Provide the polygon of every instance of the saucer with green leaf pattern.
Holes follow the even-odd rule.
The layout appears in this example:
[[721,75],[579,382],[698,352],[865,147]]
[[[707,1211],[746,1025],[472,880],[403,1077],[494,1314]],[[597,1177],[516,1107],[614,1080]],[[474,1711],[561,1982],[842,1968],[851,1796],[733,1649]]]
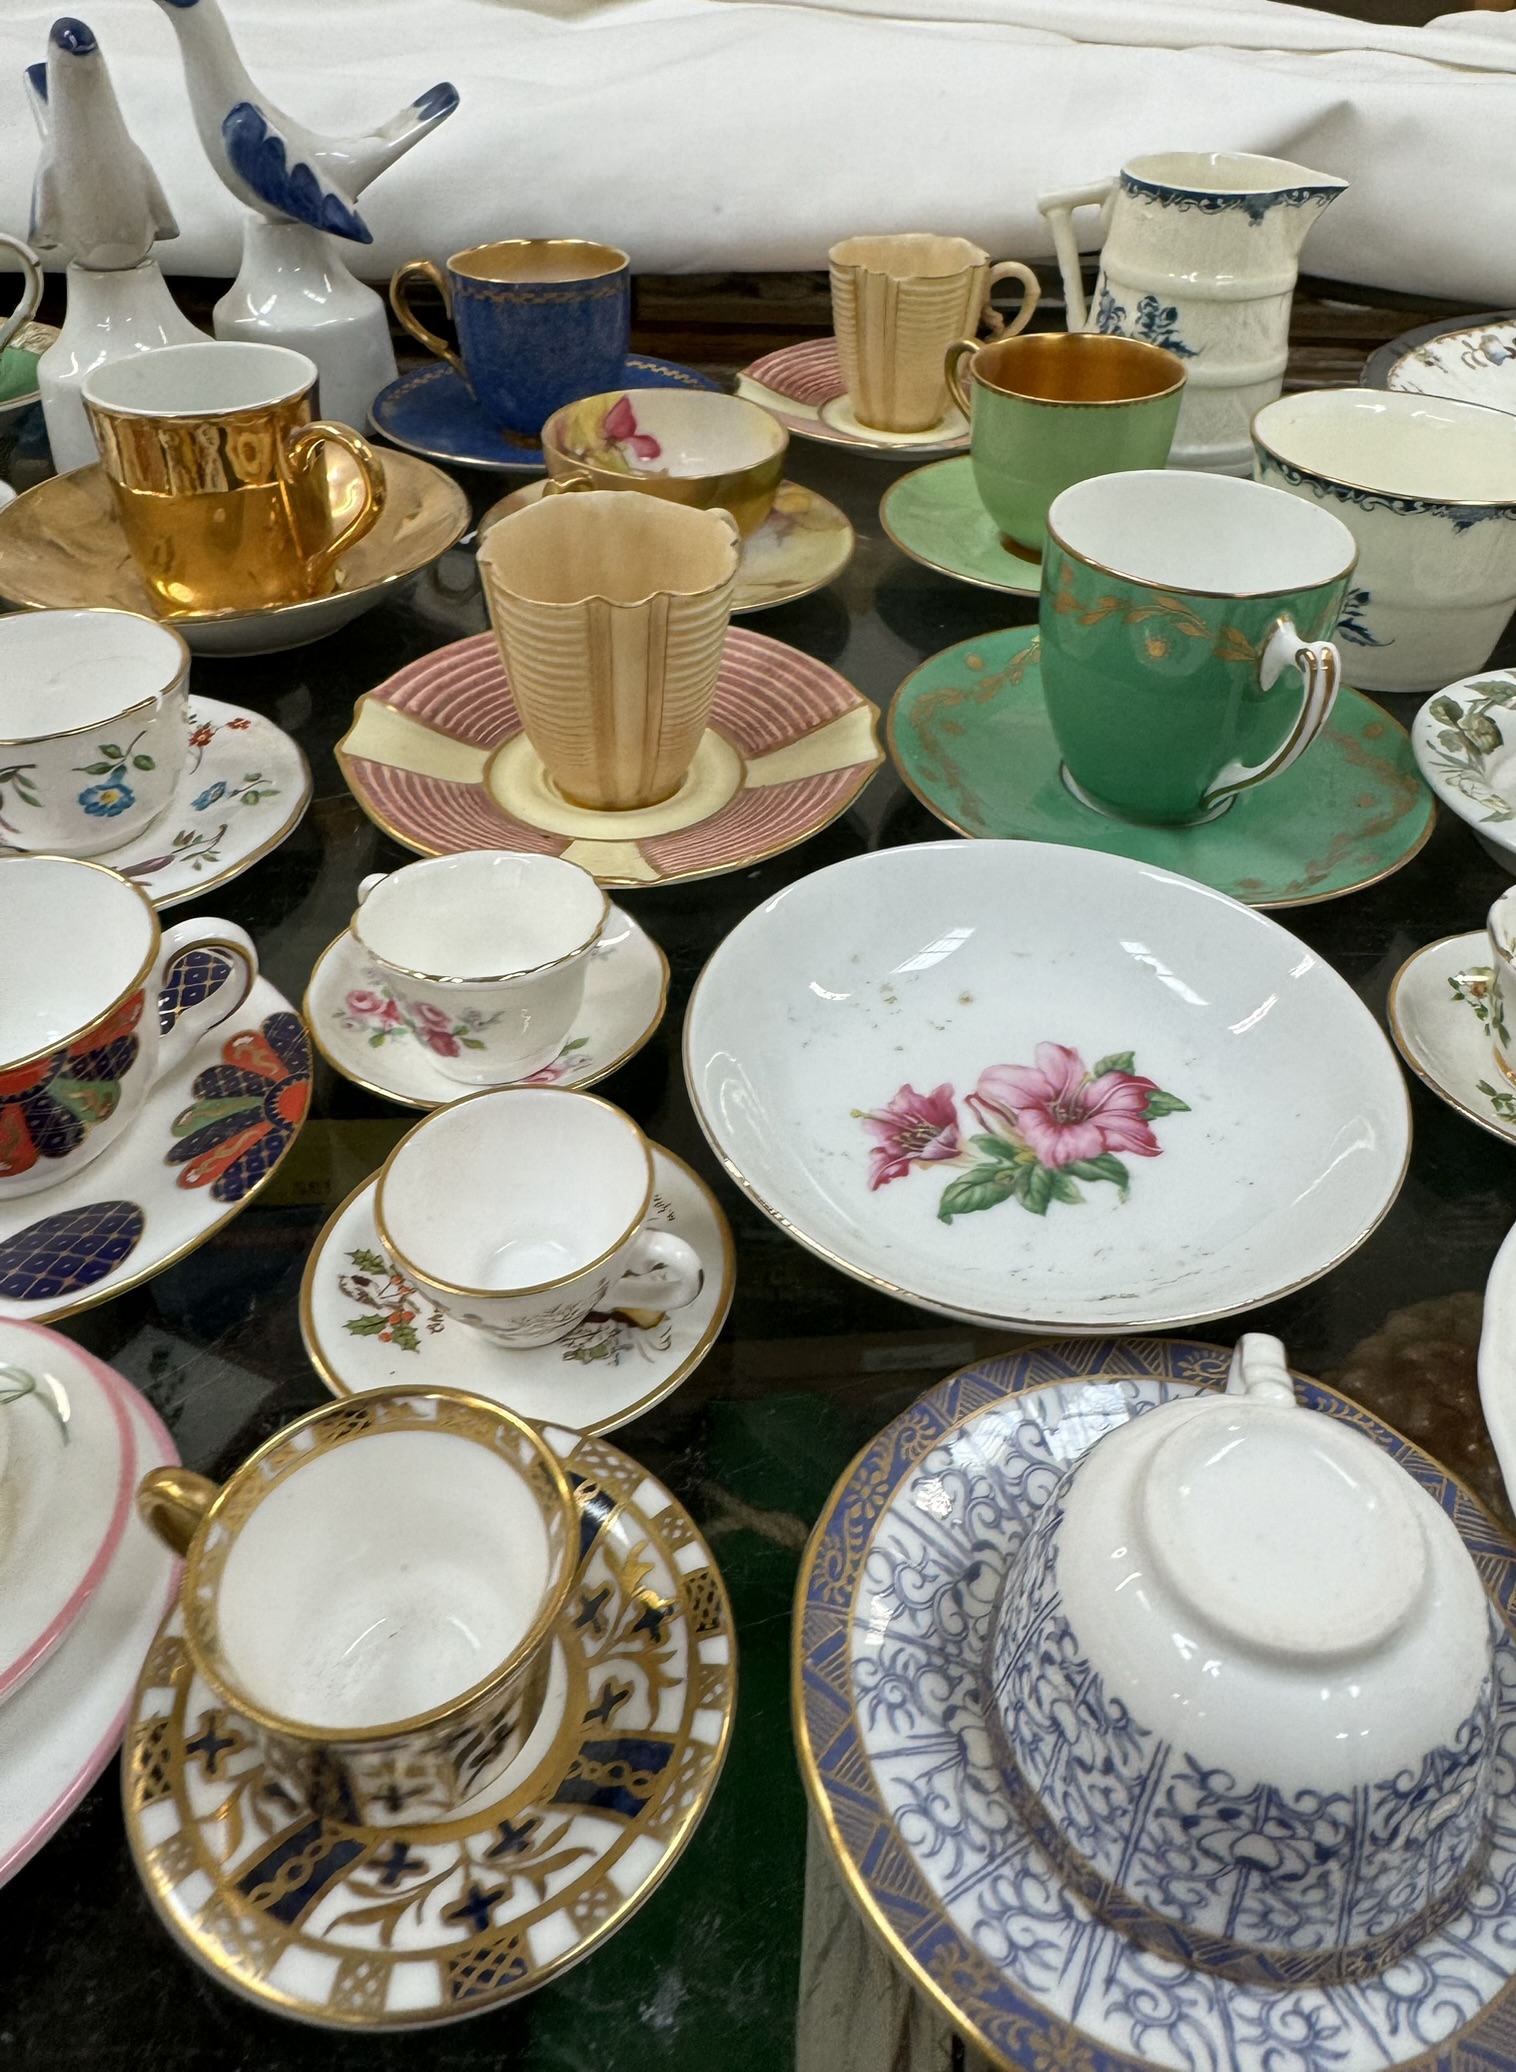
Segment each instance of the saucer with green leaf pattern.
[[908,676],[897,691],[889,717],[890,752],[906,784],[934,815],[963,835],[1062,843],[1119,854],[1193,878],[1254,907],[1286,907],[1343,896],[1391,874],[1414,858],[1431,833],[1436,808],[1417,770],[1407,733],[1387,712],[1359,692],[1343,689],[1320,737],[1286,773],[1239,796],[1230,810],[1207,824],[1182,828],[1148,826],[1112,818],[1082,804],[1066,786],[1040,684],[1036,628],[1021,627],[989,634],[942,651]]
[[[1484,930],[1438,940],[1416,951],[1396,973],[1388,997],[1388,1019],[1395,1043],[1409,1068],[1452,1109],[1505,1142],[1516,1142],[1516,1087],[1507,1078],[1497,1058],[1490,1028],[1491,1012],[1500,1013],[1499,994],[1491,994],[1490,945]],[[1504,1024],[1497,1024],[1503,1041],[1507,1041]]]
[[1033,596],[1040,591],[1041,563],[1008,550],[978,494],[970,456],[962,456],[933,463],[898,479],[880,502],[880,524],[896,546],[921,564],[980,587]]

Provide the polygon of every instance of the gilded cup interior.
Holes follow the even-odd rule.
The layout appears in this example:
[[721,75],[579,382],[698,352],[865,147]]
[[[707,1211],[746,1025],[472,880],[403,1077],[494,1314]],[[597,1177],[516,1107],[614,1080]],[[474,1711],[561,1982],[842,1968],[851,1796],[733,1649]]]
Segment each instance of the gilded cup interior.
[[1185,368],[1174,354],[1143,342],[1098,333],[1029,333],[980,345],[969,363],[976,382],[999,393],[1038,403],[1075,405],[1127,403],[1171,394],[1185,383]]
[[1254,441],[1265,454],[1334,485],[1362,489],[1392,497],[1439,502],[1516,505],[1516,415],[1478,405],[1415,394],[1355,389],[1323,390],[1282,397],[1257,413],[1253,426]]
[[462,278],[496,283],[571,282],[601,278],[630,266],[628,253],[598,242],[573,239],[510,239],[483,243],[456,253],[448,261],[448,270]]

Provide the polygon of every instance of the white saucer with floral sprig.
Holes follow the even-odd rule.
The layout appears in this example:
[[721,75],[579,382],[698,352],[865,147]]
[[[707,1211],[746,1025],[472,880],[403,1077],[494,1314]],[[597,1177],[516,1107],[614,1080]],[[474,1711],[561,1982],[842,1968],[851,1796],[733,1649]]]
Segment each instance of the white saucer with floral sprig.
[[735,1278],[734,1247],[725,1217],[710,1190],[683,1161],[654,1143],[654,1191],[649,1227],[675,1232],[695,1249],[705,1273],[696,1301],[679,1310],[591,1312],[567,1337],[537,1348],[508,1348],[444,1314],[406,1279],[393,1272],[380,1244],[374,1214],[375,1178],[364,1182],[333,1214],[311,1250],[300,1291],[301,1329],[308,1356],[332,1393],[340,1397],[406,1382],[439,1381],[493,1400],[534,1421],[551,1421],[588,1433],[609,1432],[654,1407],[699,1365],[718,1336],[730,1306]]
[[[135,881],[161,910],[198,897],[236,878],[282,842],[302,819],[311,794],[310,772],[302,750],[292,738],[261,713],[213,700],[192,696],[189,705],[189,757],[175,795],[164,811],[132,840],[90,859]],[[0,767],[0,858],[22,852],[6,846],[8,772]],[[125,784],[100,785],[102,815],[131,803]]]
[[[411,1018],[350,932],[345,930],[322,954],[313,971],[303,1003],[304,1017],[320,1053],[340,1074],[366,1090],[401,1105],[424,1109],[446,1105],[481,1089],[441,1070],[436,1058],[455,1055],[470,1040],[468,1020],[450,1021],[434,1008],[431,1022]],[[628,914],[612,905],[588,965],[583,1004],[556,1058],[520,1083],[581,1089],[602,1080],[643,1047],[660,1024],[666,1005],[670,966],[662,950]]]
[[1390,1028],[1400,1053],[1413,1072],[1451,1107],[1498,1138],[1516,1143],[1516,1085],[1501,1072],[1489,1029],[1490,945],[1482,930],[1429,943],[1406,961],[1392,981],[1388,1005]]

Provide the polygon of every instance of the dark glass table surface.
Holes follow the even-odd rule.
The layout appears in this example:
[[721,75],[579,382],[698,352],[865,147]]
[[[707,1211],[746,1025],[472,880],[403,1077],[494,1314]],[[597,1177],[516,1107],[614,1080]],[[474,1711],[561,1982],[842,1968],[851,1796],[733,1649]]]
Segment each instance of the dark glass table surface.
[[[518,2067],[542,2072],[637,2072],[656,2067],[772,2072],[793,2062],[807,1824],[788,1711],[790,1602],[805,1539],[837,1477],[861,1445],[935,1379],[1013,1340],[907,1308],[845,1277],[786,1238],[726,1178],[694,1119],[681,1072],[680,1034],[690,987],[722,936],[760,901],[803,874],[878,846],[951,838],[885,766],[841,820],[785,856],[708,881],[615,895],[667,951],[673,974],[666,1019],[647,1047],[598,1088],[709,1180],[736,1236],[737,1286],[729,1323],[701,1368],[666,1402],[613,1437],[674,1489],[707,1534],[732,1593],[741,1651],[735,1736],[713,1803],[682,1859],[626,1927],[586,1961],[523,2001],[456,2026],[382,2037],[308,2030],[249,2007],[183,1957],[153,1916],[129,1859],[113,1766],[51,1843],[0,1892],[0,2062],[35,2067],[241,2068]],[[143,1287],[64,1322],[66,1333],[128,1374],[161,1411],[189,1465],[218,1475],[325,1392],[301,1348],[297,1296],[308,1250],[327,1216],[417,1118],[350,1085],[318,1059],[312,1119],[268,1190],[206,1245]],[[1365,1246],[1324,1279],[1269,1308],[1205,1328],[1220,1343],[1251,1327],[1279,1333],[1297,1366],[1357,1395],[1504,1509],[1474,1382],[1480,1296],[1492,1256],[1516,1213],[1516,1151],[1454,1114],[1412,1078],[1414,1153],[1399,1201]],[[313,768],[313,801],[299,829],[243,877],[175,913],[214,912],[251,930],[267,976],[298,1006],[316,956],[348,923],[360,877],[409,859],[361,813],[332,754],[359,696],[416,656],[488,625],[467,544],[366,616],[315,646],[263,658],[194,660],[192,690],[262,710],[300,741]],[[1035,601],[973,589],[915,565],[887,540],[877,519],[879,496],[906,467],[795,440],[788,473],[844,506],[859,533],[855,561],[826,591],[744,622],[830,662],[882,709],[915,664],[951,643],[1035,618]],[[1507,873],[1447,814],[1409,867],[1361,893],[1276,916],[1339,969],[1380,1018],[1393,973],[1419,944],[1480,926]],[[477,513],[515,484],[511,477],[463,474]],[[39,471],[24,442],[0,449],[0,468],[23,485]],[[1405,724],[1419,700],[1382,700]]]

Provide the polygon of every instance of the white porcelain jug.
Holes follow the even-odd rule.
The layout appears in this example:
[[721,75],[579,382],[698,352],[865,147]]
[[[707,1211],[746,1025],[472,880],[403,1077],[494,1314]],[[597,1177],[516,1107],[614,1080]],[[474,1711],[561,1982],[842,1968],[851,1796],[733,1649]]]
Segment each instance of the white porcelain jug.
[[[1183,360],[1188,375],[1169,464],[1245,474],[1251,471],[1249,425],[1253,414],[1280,393],[1287,356],[1290,312],[1300,249],[1312,225],[1348,183],[1281,159],[1237,153],[1164,153],[1132,159],[1115,178],[1039,196],[1038,207],[1049,223],[1065,289],[1068,329],[1134,337],[1165,348]],[[1085,305],[1073,212],[1082,206],[1099,206],[1104,240],[1093,311]]]

